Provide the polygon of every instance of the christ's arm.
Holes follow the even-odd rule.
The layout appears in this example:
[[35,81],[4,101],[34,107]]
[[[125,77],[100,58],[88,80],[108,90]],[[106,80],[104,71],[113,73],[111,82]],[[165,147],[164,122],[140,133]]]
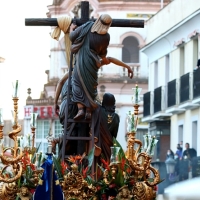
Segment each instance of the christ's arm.
[[129,76],[132,80],[133,76],[133,72],[131,68],[129,67],[131,66],[129,66],[125,63],[115,58],[111,57],[103,57],[101,62],[102,66],[105,65],[110,64],[110,62],[114,64],[122,67],[128,69],[128,78]]

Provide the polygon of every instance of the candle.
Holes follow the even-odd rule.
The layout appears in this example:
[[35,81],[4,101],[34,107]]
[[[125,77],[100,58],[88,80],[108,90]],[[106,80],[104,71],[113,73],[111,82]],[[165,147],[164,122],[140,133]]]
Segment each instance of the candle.
[[14,85],[13,84],[14,92],[13,97],[18,97],[18,94],[19,84],[17,79]]
[[154,155],[154,150],[156,145],[158,141],[155,137],[156,136],[154,136],[150,138],[149,145],[147,151],[148,154],[152,156]]
[[34,128],[35,126],[35,113],[33,113],[33,124],[32,124]]
[[132,100],[133,104],[138,104],[140,100],[140,94],[142,90],[143,89],[139,88],[137,84],[136,84],[135,88],[132,88],[134,94],[133,95]]
[[28,147],[32,146],[31,145],[31,141],[30,134],[28,134],[27,138],[28,136]]
[[136,98],[136,105],[138,102],[138,85],[136,84],[135,96]]
[[135,132],[136,131],[136,127],[134,126],[136,126],[135,121],[135,117],[133,113],[132,114],[130,110],[127,114],[127,132]]
[[134,122],[135,124],[134,119],[134,114],[132,114],[131,117],[131,131],[135,131],[135,125]]
[[118,163],[119,162],[118,158],[118,154],[120,149],[120,147],[112,146],[114,147],[110,147],[111,149],[111,153],[110,162],[113,163]]
[[3,122],[3,110],[4,109],[0,108],[0,125],[1,125],[5,124]]
[[36,127],[36,123],[37,115],[39,114],[35,113],[31,113],[31,127]]

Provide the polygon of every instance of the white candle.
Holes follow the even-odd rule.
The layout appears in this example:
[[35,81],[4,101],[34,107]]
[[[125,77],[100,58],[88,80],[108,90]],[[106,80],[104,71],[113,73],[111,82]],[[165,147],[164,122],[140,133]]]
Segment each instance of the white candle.
[[28,134],[27,138],[28,136],[28,147],[32,146],[31,145],[31,141],[30,134]]
[[138,102],[138,85],[136,84],[135,96],[136,98],[136,105]]
[[36,123],[37,115],[39,114],[35,113],[31,113],[31,127],[36,127]]
[[14,91],[13,97],[18,97],[19,95],[18,96],[19,83],[17,79],[14,85],[13,83],[13,87]]

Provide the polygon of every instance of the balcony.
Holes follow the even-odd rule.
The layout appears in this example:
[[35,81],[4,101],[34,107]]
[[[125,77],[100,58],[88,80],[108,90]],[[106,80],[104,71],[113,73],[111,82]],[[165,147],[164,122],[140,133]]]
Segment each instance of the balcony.
[[[50,105],[54,105],[54,99],[52,98],[48,98],[44,99],[27,99],[26,101],[26,105],[32,105],[39,106]],[[58,104],[62,103],[61,102],[61,99],[58,99]]]
[[164,86],[163,86],[156,88],[153,92],[149,92],[144,94],[144,106],[143,119],[142,121],[152,122],[153,121],[166,118],[167,117],[171,116],[171,113],[167,113],[165,112],[166,102],[166,87]]
[[180,78],[172,80],[173,81],[168,82],[166,86],[161,86],[157,88],[154,89],[154,91],[150,91],[144,94],[144,110],[142,122],[149,122],[157,120],[162,120],[167,119],[174,114],[177,114],[182,113],[189,109],[194,109],[198,107],[200,107],[200,69],[197,69],[196,71],[184,74]]
[[[98,72],[98,77],[105,77],[105,78],[110,76],[110,75],[114,76],[113,75],[120,77],[127,77],[128,75],[128,70],[124,68],[120,67],[116,67],[116,71],[113,72],[113,71],[109,73],[107,72],[106,71],[104,68],[100,68]],[[125,63],[129,66],[130,66],[133,71],[134,75],[134,77],[143,78],[148,78],[148,74],[147,71],[142,71],[139,63]]]
[[195,103],[199,103],[200,105],[200,69],[197,69],[193,74],[193,101],[191,102]]
[[105,82],[113,83],[118,82],[118,83],[126,81],[127,82],[131,82],[129,83],[135,82],[137,81],[138,83],[143,82],[147,83],[148,81],[148,72],[145,70],[141,70],[140,64],[138,63],[125,63],[130,66],[133,71],[134,77],[133,79],[129,79],[128,76],[128,70],[124,68],[120,67],[116,67],[115,70],[107,70],[107,68],[100,68],[98,72],[98,78],[99,84]]

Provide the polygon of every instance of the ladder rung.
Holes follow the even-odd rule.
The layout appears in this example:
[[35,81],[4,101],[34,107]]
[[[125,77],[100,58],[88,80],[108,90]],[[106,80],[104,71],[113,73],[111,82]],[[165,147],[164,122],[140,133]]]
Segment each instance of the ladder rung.
[[92,137],[78,137],[66,136],[66,140],[92,140]]

